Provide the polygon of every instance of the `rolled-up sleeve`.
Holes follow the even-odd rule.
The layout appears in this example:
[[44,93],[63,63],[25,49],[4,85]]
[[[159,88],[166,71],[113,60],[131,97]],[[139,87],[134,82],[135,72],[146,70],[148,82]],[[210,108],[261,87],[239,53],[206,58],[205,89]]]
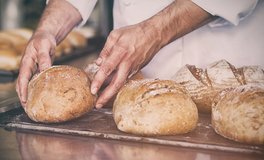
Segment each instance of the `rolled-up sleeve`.
[[[98,0],[65,0],[68,2],[78,10],[81,15],[82,18],[82,22],[78,25],[80,26],[84,25],[88,19],[93,9],[94,8],[97,1]],[[47,4],[49,0],[47,0],[46,2]]]
[[[209,13],[215,16],[218,16],[225,20],[219,20],[214,22],[217,27],[217,25],[221,26],[221,24],[226,24],[227,22],[232,24],[234,25],[238,25],[241,20],[242,20],[252,13],[256,6],[258,2],[258,0],[192,0],[194,3]],[[219,24],[216,23],[221,23]]]

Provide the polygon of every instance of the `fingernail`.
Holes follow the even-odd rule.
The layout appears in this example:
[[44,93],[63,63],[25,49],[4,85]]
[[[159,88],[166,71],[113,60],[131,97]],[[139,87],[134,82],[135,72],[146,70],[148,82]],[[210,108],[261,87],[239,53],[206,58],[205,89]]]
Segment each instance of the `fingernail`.
[[100,65],[102,62],[102,58],[100,56],[96,61],[95,63],[98,65]]
[[98,108],[98,109],[103,107],[103,105],[101,104],[96,104],[96,108]]
[[91,90],[91,92],[94,96],[97,92],[97,88],[96,87],[92,87]]
[[23,95],[21,98],[22,103],[26,103],[26,99]]

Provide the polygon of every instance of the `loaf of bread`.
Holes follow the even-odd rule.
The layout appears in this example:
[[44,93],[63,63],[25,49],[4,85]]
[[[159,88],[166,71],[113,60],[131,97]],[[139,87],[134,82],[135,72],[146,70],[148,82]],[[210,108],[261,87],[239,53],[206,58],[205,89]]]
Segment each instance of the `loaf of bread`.
[[87,27],[76,28],[72,31],[77,32],[79,33],[85,37],[87,39],[95,37],[96,33],[96,31],[93,27],[89,27],[85,26]]
[[212,108],[212,125],[215,131],[219,134],[225,137],[236,141],[254,144],[264,144],[264,85],[257,85],[249,84],[241,86],[235,88],[222,91],[218,96],[218,101]]
[[9,71],[16,70],[19,68],[19,64],[20,62],[21,56],[17,55],[16,50],[11,48],[0,48],[0,69],[3,70]]
[[33,33],[34,32],[30,29],[24,28],[15,28],[17,29],[12,29],[4,31],[7,33],[12,34],[13,34],[21,36],[27,40],[29,40],[31,37]]
[[13,49],[15,49],[16,50],[18,55],[22,55],[23,52],[25,48],[27,43],[27,39],[26,39],[23,37],[19,35],[11,33],[5,32],[0,32],[0,41],[6,41],[12,44]]
[[187,89],[193,100],[197,105],[199,111],[207,113],[211,113],[212,103],[216,101],[214,100],[217,95],[223,90],[232,87],[230,88],[236,87],[247,84],[258,84],[264,82],[264,74],[263,69],[259,66],[247,66],[240,68],[236,69],[235,67],[225,60],[221,60],[211,64],[207,66],[205,70],[198,68],[194,67],[196,66],[187,65],[181,68],[176,74],[173,78],[176,82],[181,84]]
[[201,69],[194,67],[196,66],[190,65],[186,65],[179,70],[176,75],[173,79],[178,83],[185,87],[191,96],[191,97],[196,104],[199,110],[203,112],[207,112],[211,110],[211,103],[213,100],[216,93],[216,92],[212,86],[209,81],[206,73]]
[[170,80],[151,80],[145,79],[143,80],[132,80],[128,82],[125,86],[121,88],[114,102],[113,108],[113,112],[114,120],[116,124],[118,129],[124,132],[142,135],[168,135],[181,134],[189,132],[195,128],[197,123],[198,117],[198,112],[195,103],[191,99],[189,95],[185,89],[180,85]]
[[87,44],[87,39],[81,34],[77,32],[73,31],[71,32],[70,32],[68,36],[65,38],[69,40],[73,47],[77,48],[81,48],[86,46]]
[[25,110],[28,116],[33,120],[37,122],[51,123],[67,121],[79,117],[88,112],[93,108],[95,101],[95,96],[91,94],[90,89],[90,81],[85,72],[81,70],[74,67],[68,66],[54,66],[42,72],[36,76],[29,82],[28,89],[28,97],[26,105]]
[[60,57],[64,54],[65,55],[71,54],[74,48],[82,48],[86,46],[87,44],[87,39],[81,34],[77,32],[73,31],[67,35],[67,36],[56,48],[55,53],[55,57],[59,58]]
[[6,40],[7,39],[1,38],[0,39],[0,49],[8,49],[13,48],[13,46],[11,42]]
[[[18,55],[17,58],[21,58],[28,43],[33,33],[34,32],[30,29],[24,28],[18,28],[14,29],[11,29],[0,31],[0,46],[1,52],[3,48],[4,49],[11,50],[15,50],[15,53]],[[87,46],[87,38],[85,34],[90,33],[88,32],[93,30],[89,29],[78,29],[78,30],[70,32],[69,35],[58,44],[55,49],[55,60],[59,59],[60,58],[65,55],[69,55],[75,53],[81,53],[79,52],[74,52],[74,49],[79,50],[77,49],[83,48]],[[6,57],[7,53],[7,52],[3,53],[0,53],[0,57],[2,59]],[[1,65],[0,69],[3,70],[10,70],[10,68],[3,68],[4,65]],[[18,67],[14,67],[11,69],[18,70]],[[12,53],[9,57],[13,57]],[[2,58],[1,57],[4,54],[4,57]]]

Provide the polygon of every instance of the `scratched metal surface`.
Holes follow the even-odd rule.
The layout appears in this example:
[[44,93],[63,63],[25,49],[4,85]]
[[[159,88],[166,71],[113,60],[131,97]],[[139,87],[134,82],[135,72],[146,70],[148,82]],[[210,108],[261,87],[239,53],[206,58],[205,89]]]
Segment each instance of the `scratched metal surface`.
[[196,148],[202,149],[217,150],[234,152],[238,152],[264,154],[264,146],[243,144],[229,140],[220,136],[215,133],[210,124],[210,115],[201,114],[199,118],[199,122],[195,130],[190,133],[185,134],[181,135],[169,136],[145,137],[129,134],[122,132],[117,129],[112,116],[111,108],[105,108],[107,109],[94,110],[78,119],[71,121],[63,123],[57,124],[49,124],[37,123],[30,120],[27,116],[21,109],[0,115],[0,126],[10,128],[17,128],[29,130],[41,131],[59,133],[63,134],[78,135],[84,136],[118,140],[125,141],[137,142],[141,142],[174,146]]

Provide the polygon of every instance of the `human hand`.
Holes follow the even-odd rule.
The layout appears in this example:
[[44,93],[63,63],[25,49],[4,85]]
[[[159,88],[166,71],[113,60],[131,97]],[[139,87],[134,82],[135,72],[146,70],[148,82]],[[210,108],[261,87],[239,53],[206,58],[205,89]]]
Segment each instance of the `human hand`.
[[142,22],[142,23],[118,29],[111,32],[97,60],[96,59],[96,64],[100,66],[100,68],[94,77],[93,81],[91,85],[91,93],[96,94],[103,84],[111,74],[112,78],[109,84],[103,91],[99,96],[96,104],[96,108],[100,108],[113,96],[117,93],[119,89],[123,86],[127,79],[141,69],[145,65],[150,61],[157,51],[161,48],[160,37],[156,29],[152,26]]
[[55,37],[50,34],[46,32],[38,32],[33,35],[28,44],[22,57],[20,65],[19,74],[16,85],[16,90],[22,105],[24,108],[27,100],[27,90],[28,84],[31,78],[36,72],[40,72],[47,68],[51,66],[53,55],[54,57],[54,52],[56,44],[56,42]]

